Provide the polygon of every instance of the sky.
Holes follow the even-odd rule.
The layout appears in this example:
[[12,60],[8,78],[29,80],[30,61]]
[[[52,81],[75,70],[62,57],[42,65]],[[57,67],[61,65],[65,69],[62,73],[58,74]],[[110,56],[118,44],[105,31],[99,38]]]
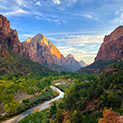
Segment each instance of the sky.
[[33,37],[37,34],[42,34],[56,46],[64,56],[66,56],[70,53],[74,56],[76,60],[80,61],[81,60],[85,61],[88,65],[94,62],[94,59],[103,41],[104,36],[109,34],[117,27],[123,23],[123,0],[0,0],[0,14],[1,14],[6,17],[10,22],[11,27],[12,29],[16,29],[18,32],[19,39],[21,42],[25,41],[28,37]]

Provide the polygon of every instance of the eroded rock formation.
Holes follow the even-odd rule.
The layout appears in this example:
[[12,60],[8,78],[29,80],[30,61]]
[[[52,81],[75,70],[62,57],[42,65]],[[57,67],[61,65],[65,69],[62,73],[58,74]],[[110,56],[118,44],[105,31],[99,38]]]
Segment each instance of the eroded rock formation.
[[12,49],[8,51],[10,52],[11,50],[11,52],[20,53],[21,51],[20,40],[19,42],[17,31],[10,28],[10,23],[11,22],[7,21],[7,18],[1,15],[0,16],[0,50],[2,53],[7,51],[8,49]]
[[101,46],[95,59],[95,61],[101,60],[105,60],[109,59],[107,60],[116,59],[123,59],[123,26],[120,26],[116,28],[110,35],[106,35],[104,38],[104,41]]

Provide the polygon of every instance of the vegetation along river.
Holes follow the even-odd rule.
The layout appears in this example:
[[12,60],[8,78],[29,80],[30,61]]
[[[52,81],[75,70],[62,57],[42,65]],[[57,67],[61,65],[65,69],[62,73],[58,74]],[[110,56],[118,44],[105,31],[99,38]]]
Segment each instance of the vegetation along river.
[[39,110],[40,111],[50,107],[50,103],[53,101],[57,100],[61,98],[63,98],[64,94],[64,92],[63,92],[57,88],[53,86],[50,86],[53,90],[58,92],[60,94],[58,96],[49,100],[37,105],[37,106],[31,108],[27,110],[21,114],[10,119],[6,121],[2,122],[3,123],[16,123],[20,121],[20,120],[24,118],[31,113],[33,113],[35,110],[36,109],[38,108]]

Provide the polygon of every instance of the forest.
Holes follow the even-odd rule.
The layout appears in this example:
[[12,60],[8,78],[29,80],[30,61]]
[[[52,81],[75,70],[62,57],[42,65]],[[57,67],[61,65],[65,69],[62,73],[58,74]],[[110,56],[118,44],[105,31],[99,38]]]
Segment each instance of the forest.
[[[67,82],[64,84],[55,86],[59,88],[65,92],[64,98],[57,101],[52,102],[51,107],[40,112],[36,111],[32,114],[30,114],[18,123],[26,123],[31,122],[36,123],[40,122],[45,123],[59,123],[64,121],[66,123],[103,123],[106,119],[105,118],[106,111],[110,114],[114,113],[115,118],[113,119],[116,120],[119,116],[123,115],[123,61],[118,59],[117,63],[110,64],[108,67],[113,67],[118,69],[107,73],[102,72],[97,74],[88,74],[80,72],[50,72],[44,71],[36,73],[31,73],[26,75],[14,74],[5,74],[0,76],[0,104],[3,108],[0,113],[4,112],[6,112],[6,115],[0,116],[0,120],[4,120],[10,117],[18,114],[42,102],[58,95],[58,93],[54,92],[49,86],[54,84],[55,81],[61,82],[62,80]],[[23,94],[32,95],[32,99],[24,98],[20,104],[18,97]],[[70,83],[71,80],[71,85]]]

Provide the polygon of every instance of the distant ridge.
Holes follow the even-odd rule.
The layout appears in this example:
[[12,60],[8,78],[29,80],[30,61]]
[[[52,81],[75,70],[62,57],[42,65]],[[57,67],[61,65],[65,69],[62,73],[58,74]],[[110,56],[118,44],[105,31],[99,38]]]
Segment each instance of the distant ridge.
[[82,60],[80,61],[79,62],[82,67],[86,67],[88,65]]
[[[27,39],[27,40],[22,43],[21,44],[22,50],[24,54],[32,60],[39,63],[46,64],[54,64],[62,66],[68,69],[68,70],[75,71],[82,67],[81,66],[78,61],[76,61],[74,57],[70,54],[65,58],[58,49],[52,42],[47,40],[45,36],[42,34],[38,34],[36,35],[32,38]],[[71,58],[73,59],[70,59]]]

